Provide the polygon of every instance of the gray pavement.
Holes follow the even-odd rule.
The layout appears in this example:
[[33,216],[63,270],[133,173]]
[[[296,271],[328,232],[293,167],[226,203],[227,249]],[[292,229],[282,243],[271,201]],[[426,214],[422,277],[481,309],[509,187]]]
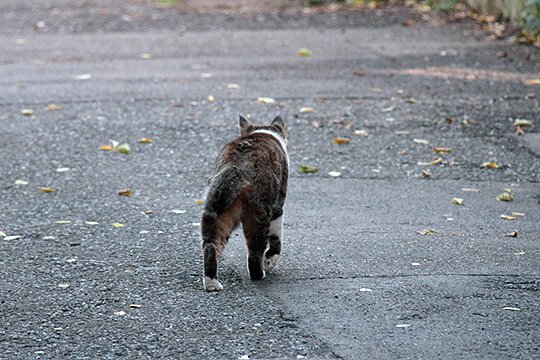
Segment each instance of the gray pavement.
[[[0,359],[118,358],[321,358],[530,359],[539,357],[540,159],[538,154],[539,86],[525,84],[540,75],[540,50],[488,39],[472,22],[440,24],[399,7],[375,12],[313,13],[298,11],[228,14],[210,12],[198,14],[156,6],[151,2],[73,2],[57,0],[45,3],[2,0],[0,6],[0,229],[7,237],[0,241]],[[284,254],[275,272],[259,283],[247,279],[242,233],[233,234],[220,268],[224,292],[210,295],[202,291],[199,215],[206,180],[219,147],[236,134],[238,113],[264,122],[281,113],[288,125],[292,176],[286,211]],[[113,140],[130,143],[130,155],[98,150]],[[521,138],[514,134],[514,119],[529,119],[535,124]],[[320,168],[317,174],[300,174],[295,169],[302,163]],[[512,189],[513,202],[496,201],[505,188]],[[314,52],[310,58],[297,57],[295,52],[304,46]],[[348,145],[333,145],[335,136],[351,138]],[[257,97],[274,97],[275,104],[259,104]],[[450,154],[436,154],[432,147],[451,147]],[[498,169],[480,168],[482,162],[497,162]],[[402,21],[416,18],[416,27],[402,27]],[[463,198],[464,206],[449,204],[452,198]],[[132,189],[131,197],[118,196],[119,190]],[[441,165],[421,165],[441,156]],[[55,193],[42,193],[39,187],[54,187]],[[363,77],[352,74],[357,67],[365,70]],[[436,232],[430,236],[417,233],[428,228]],[[154,140],[147,145],[136,142],[144,137]],[[21,109],[33,109],[33,116],[22,115]],[[58,110],[46,110],[51,103],[62,107]],[[366,130],[367,136],[354,135],[355,130]],[[312,107],[314,112],[299,112],[302,107]],[[500,218],[514,213],[515,221]],[[433,177],[419,177],[427,169]],[[504,236],[517,230],[518,237]]]

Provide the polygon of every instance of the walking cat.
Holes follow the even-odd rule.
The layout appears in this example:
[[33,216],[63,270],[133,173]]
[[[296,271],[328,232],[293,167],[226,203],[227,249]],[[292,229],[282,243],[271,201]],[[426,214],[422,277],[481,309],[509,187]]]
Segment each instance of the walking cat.
[[202,230],[204,270],[203,284],[206,291],[218,291],[224,289],[218,278],[218,264],[220,256],[233,230],[242,224],[247,246],[247,266],[250,278],[254,280],[264,279],[266,271],[273,271],[281,252],[283,209],[287,190],[289,161],[287,147],[285,124],[280,116],[276,117],[269,126],[254,125],[240,115],[240,136],[224,146],[217,158],[213,174],[210,178],[201,223]]

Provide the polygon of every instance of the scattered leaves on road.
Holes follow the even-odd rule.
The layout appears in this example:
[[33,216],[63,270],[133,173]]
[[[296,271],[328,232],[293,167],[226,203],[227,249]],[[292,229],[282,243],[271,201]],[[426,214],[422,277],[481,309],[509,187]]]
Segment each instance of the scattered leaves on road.
[[152,58],[152,54],[151,54],[147,52],[142,52],[144,53],[140,53],[139,56],[141,59],[148,60]]
[[308,165],[303,164],[298,167],[298,172],[304,174],[315,173],[319,171],[320,170],[316,167],[315,167]]
[[503,307],[502,310],[516,311],[520,311],[522,309],[515,307]]
[[530,79],[525,81],[525,84],[528,85],[540,85],[540,78],[538,79]]
[[58,284],[58,287],[62,289],[66,289],[70,287],[70,284],[66,283],[62,283]]
[[131,308],[140,308],[143,306],[139,304],[129,304],[128,307]]
[[56,189],[55,189],[51,187],[40,187],[39,190],[40,192],[47,193],[52,193],[56,192]]
[[450,201],[450,202],[452,205],[463,206],[464,204],[464,200],[461,198],[452,198]]
[[100,223],[93,221],[84,221],[84,224],[92,226],[97,225]]
[[497,201],[508,202],[509,202],[513,201],[513,197],[511,193],[509,192],[504,191],[503,193],[499,194],[496,198]]
[[141,144],[145,144],[152,143],[153,141],[152,139],[144,137],[145,138],[140,138],[137,142]]
[[491,169],[495,169],[499,168],[499,165],[495,162],[491,161],[493,162],[485,162],[480,165],[480,168]]
[[525,213],[519,212],[512,212],[512,214],[511,212],[512,216],[521,217],[525,216]]
[[359,291],[362,292],[373,292],[373,290],[369,288],[360,288]]
[[414,138],[413,141],[414,142],[418,144],[428,145],[429,143],[429,141],[425,139],[420,139]]
[[364,76],[365,74],[365,70],[362,68],[356,68],[355,70],[354,68],[353,74],[357,76]]
[[15,183],[15,185],[28,185],[29,183],[28,181],[22,180],[18,179],[20,180],[16,180]]
[[515,216],[513,216],[502,214],[500,216],[502,219],[511,221],[513,220],[517,220],[517,217]]
[[302,57],[309,57],[313,55],[312,51],[306,48],[300,48],[296,53],[297,56]]
[[6,241],[12,241],[17,240],[21,238],[21,236],[17,235],[12,235],[10,236],[5,236],[4,239]]
[[341,172],[336,171],[332,171],[327,174],[333,177],[339,177],[341,176]]
[[420,177],[423,178],[429,178],[433,177],[433,175],[430,171],[426,170],[422,170],[421,174],[420,172]]
[[34,115],[34,110],[32,109],[21,109],[21,114],[25,116],[30,116]]
[[131,151],[129,144],[125,143],[121,144],[120,145],[118,141],[112,140],[111,143],[113,145],[103,145],[99,146],[99,149],[105,151],[112,151],[117,152],[123,154],[129,154]]
[[524,127],[529,127],[533,126],[533,121],[524,119],[515,119],[513,124],[514,126],[523,128]]
[[258,97],[256,101],[260,103],[267,104],[274,104],[276,102],[275,99],[268,97]]
[[112,223],[112,226],[115,228],[120,228],[125,227],[125,225],[121,223],[115,222],[116,223]]
[[123,189],[118,192],[118,195],[128,197],[132,196],[133,192],[131,189]]
[[433,150],[436,154],[437,153],[447,154],[452,152],[452,148],[446,147],[434,147]]
[[52,103],[50,104],[48,104],[45,110],[48,111],[56,111],[61,110],[64,108],[60,106]]
[[509,237],[517,238],[519,236],[519,232],[517,230],[507,233],[505,233],[504,236]]
[[429,162],[418,162],[418,165],[423,166],[428,166],[437,165],[443,163],[443,159],[439,157],[436,158]]
[[55,224],[71,224],[71,221],[69,220],[59,220],[55,221]]
[[316,110],[312,107],[302,107],[299,109],[299,113],[303,114],[304,113],[314,113],[315,111]]
[[369,136],[369,134],[367,130],[362,129],[358,129],[354,131],[354,135],[356,136],[365,137]]
[[350,143],[350,139],[349,138],[339,137],[335,137],[334,139],[333,137],[332,143],[336,145],[345,145]]
[[91,74],[81,74],[79,75],[73,76],[72,79],[75,80],[87,80],[91,79]]
[[433,235],[439,233],[435,230],[430,228],[427,229],[419,230],[416,232],[421,235]]

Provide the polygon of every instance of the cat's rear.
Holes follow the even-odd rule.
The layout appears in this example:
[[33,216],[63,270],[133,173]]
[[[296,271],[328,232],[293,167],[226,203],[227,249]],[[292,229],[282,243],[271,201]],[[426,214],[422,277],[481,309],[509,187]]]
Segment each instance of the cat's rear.
[[209,181],[209,185],[201,222],[203,243],[204,273],[203,283],[206,290],[211,291],[223,289],[218,279],[218,264],[219,258],[233,230],[242,223],[248,251],[247,265],[251,279],[258,280],[264,278],[265,272],[273,269],[281,252],[282,218],[288,178],[288,158],[286,144],[285,126],[281,117],[276,117],[269,126],[255,126],[240,116],[240,136],[226,145],[221,151],[216,161],[214,172]]

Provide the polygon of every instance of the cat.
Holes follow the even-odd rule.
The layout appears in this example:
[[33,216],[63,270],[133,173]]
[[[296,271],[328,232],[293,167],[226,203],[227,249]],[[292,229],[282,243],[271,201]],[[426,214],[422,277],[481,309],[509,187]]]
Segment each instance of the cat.
[[239,116],[240,136],[225,145],[217,157],[213,174],[208,181],[208,188],[201,221],[204,269],[203,284],[205,291],[218,291],[224,289],[218,278],[218,264],[220,256],[233,230],[242,224],[247,246],[247,266],[250,278],[254,280],[262,280],[266,273],[273,270],[281,253],[283,217],[283,208],[286,198],[289,168],[289,161],[285,125],[283,119],[278,115],[268,126],[256,125]]

